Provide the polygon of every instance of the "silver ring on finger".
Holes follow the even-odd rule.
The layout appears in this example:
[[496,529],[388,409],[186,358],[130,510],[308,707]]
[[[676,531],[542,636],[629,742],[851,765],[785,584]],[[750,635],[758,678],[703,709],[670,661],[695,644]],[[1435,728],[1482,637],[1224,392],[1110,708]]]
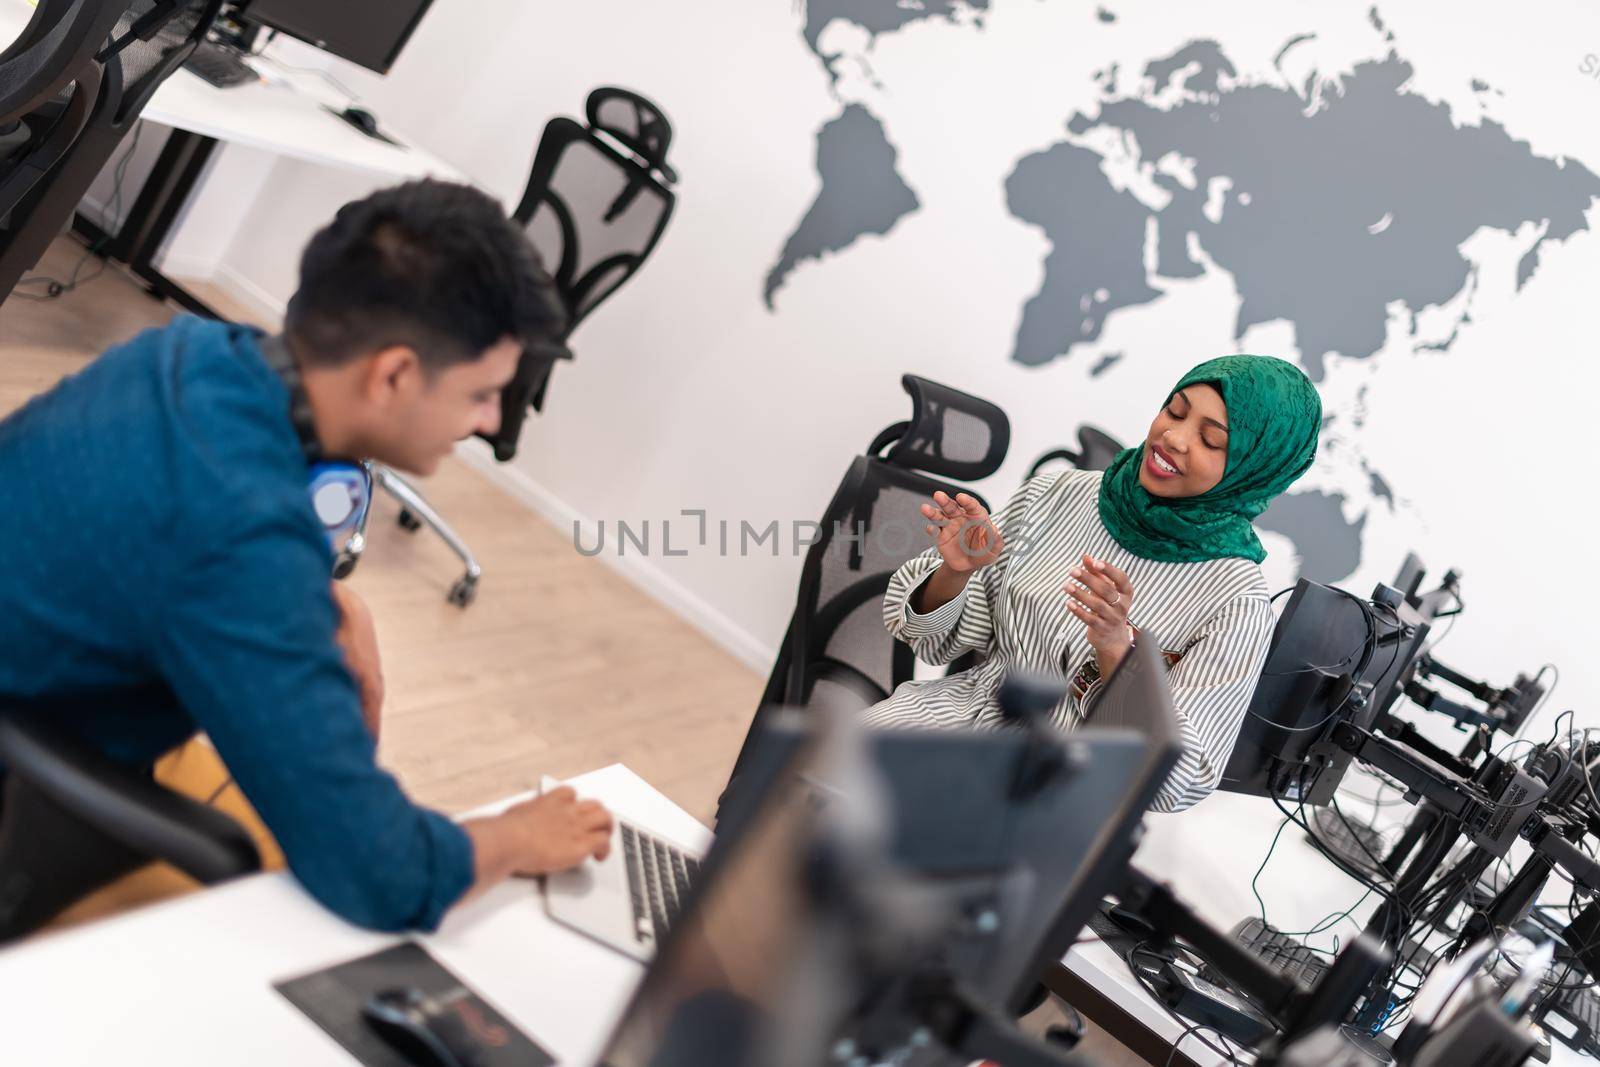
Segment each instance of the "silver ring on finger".
[[1121,604],[1122,600],[1120,591],[1115,599],[1107,602],[1109,606],[1115,607]]

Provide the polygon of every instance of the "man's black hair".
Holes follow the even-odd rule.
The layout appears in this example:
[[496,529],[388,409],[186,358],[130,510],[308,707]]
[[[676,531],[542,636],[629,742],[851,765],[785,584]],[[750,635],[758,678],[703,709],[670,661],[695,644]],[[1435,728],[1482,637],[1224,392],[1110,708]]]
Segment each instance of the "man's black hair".
[[561,337],[567,320],[557,290],[526,237],[492,198],[470,186],[428,179],[389,188],[341,207],[332,222],[313,237],[301,257],[299,288],[289,302],[284,326],[299,358],[313,365],[334,365],[393,344],[413,347],[430,373],[477,358],[507,336],[529,346]]

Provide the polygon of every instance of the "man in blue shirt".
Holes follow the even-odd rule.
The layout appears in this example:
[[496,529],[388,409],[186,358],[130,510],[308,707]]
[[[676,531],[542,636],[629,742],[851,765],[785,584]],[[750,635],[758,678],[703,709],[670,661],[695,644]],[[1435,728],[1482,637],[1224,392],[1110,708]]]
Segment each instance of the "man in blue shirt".
[[539,874],[605,855],[611,823],[605,810],[562,789],[492,817],[459,823],[414,805],[376,761],[351,665],[375,682],[375,651],[368,640],[348,662],[335,639],[341,614],[330,591],[331,550],[308,496],[306,447],[332,457],[364,457],[419,474],[430,473],[461,437],[498,427],[500,395],[526,346],[560,335],[563,315],[551,283],[524,237],[493,200],[465,186],[424,180],[387,190],[343,208],[306,248],[282,343],[303,384],[301,433],[292,418],[290,387],[263,355],[264,338],[247,327],[184,317],[113,349],[0,423],[0,714],[39,716],[130,765],[146,765],[199,730],[207,734],[243,792],[281,845],[291,870],[314,896],[349,921],[381,929],[432,928],[458,899],[513,874]]

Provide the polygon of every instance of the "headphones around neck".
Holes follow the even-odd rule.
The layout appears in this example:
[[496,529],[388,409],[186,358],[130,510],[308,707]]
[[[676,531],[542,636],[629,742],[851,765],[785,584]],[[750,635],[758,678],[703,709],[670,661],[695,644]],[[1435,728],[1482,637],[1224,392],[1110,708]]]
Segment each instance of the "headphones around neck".
[[282,336],[260,337],[258,344],[264,360],[279,377],[289,393],[289,416],[308,467],[308,486],[313,509],[326,531],[335,554],[333,578],[342,579],[352,572],[364,546],[364,531],[372,494],[372,476],[369,463],[327,458],[316,435],[310,402],[297,365]]

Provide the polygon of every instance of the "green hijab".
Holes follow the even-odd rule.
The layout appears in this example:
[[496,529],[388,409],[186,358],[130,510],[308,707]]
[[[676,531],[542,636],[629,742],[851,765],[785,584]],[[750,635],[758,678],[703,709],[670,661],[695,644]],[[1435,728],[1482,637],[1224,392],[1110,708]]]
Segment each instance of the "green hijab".
[[1217,387],[1225,403],[1229,428],[1228,453],[1223,477],[1215,487],[1196,497],[1167,499],[1151,495],[1138,480],[1145,445],[1132,446],[1118,454],[1104,474],[1099,497],[1099,514],[1110,535],[1126,550],[1141,558],[1172,562],[1190,562],[1235,557],[1261,562],[1266,554],[1250,522],[1310,467],[1315,457],[1322,418],[1320,397],[1304,373],[1284,359],[1252,355],[1230,355],[1204,362],[1186,374],[1168,394],[1167,402],[1181,389],[1203,382]]

